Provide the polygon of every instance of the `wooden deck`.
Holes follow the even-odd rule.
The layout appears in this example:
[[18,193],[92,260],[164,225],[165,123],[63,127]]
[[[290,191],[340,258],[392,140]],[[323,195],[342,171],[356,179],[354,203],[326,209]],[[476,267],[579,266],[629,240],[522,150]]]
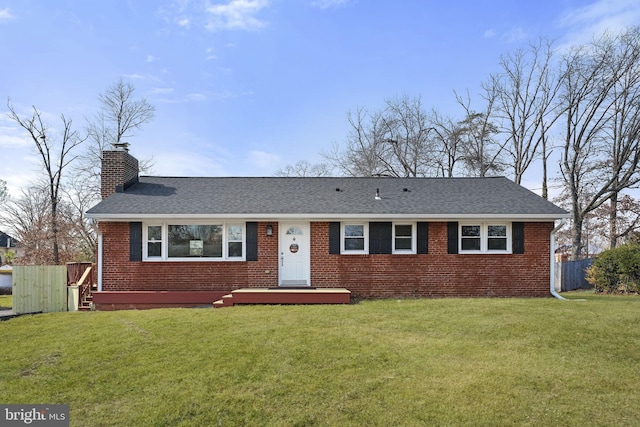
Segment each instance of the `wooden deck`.
[[235,290],[213,303],[214,308],[229,307],[234,305],[247,304],[350,304],[351,291],[343,288],[294,288],[280,287],[278,288],[246,288]]

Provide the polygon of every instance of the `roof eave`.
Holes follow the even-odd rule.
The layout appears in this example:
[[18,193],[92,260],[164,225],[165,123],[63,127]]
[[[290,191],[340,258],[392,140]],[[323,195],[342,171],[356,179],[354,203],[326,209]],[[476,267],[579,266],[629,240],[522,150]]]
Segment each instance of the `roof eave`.
[[485,213],[463,214],[413,214],[365,213],[298,213],[294,214],[288,213],[229,213],[207,214],[113,214],[87,213],[87,217],[102,222],[150,221],[171,219],[196,220],[223,219],[235,219],[247,221],[260,220],[304,220],[327,221],[357,219],[392,220],[418,220],[459,221],[479,219],[488,220],[494,219],[499,220],[524,221],[552,221],[570,217],[568,213],[562,214],[501,214]]

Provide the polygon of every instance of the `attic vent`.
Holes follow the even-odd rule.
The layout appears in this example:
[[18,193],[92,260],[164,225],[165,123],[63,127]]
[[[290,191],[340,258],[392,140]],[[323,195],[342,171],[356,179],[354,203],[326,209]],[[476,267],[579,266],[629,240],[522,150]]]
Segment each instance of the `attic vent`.
[[337,192],[341,192],[344,190],[342,190],[338,187],[334,190]]
[[407,188],[403,188],[403,192],[408,192],[411,191]]

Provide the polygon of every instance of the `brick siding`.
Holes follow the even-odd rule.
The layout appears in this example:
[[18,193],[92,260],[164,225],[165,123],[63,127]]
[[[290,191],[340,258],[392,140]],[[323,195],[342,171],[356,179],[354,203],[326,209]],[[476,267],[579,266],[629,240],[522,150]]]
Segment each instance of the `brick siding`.
[[[433,222],[429,223],[429,255],[329,255],[329,222],[311,222],[311,284],[315,287],[346,287],[357,298],[450,297],[541,297],[549,295],[550,233],[553,227],[553,222],[525,223],[525,253],[521,255],[497,254],[447,254],[447,222]],[[244,287],[272,287],[278,285],[278,222],[258,223],[258,261],[246,262],[229,261],[213,262],[129,262],[129,223],[106,222],[99,225],[103,238],[103,291],[229,291]],[[268,237],[264,231],[267,224],[273,225],[273,235]]]
[[138,160],[126,151],[122,150],[115,150],[113,151],[103,151],[102,155],[101,186],[101,197],[104,199],[116,192],[116,188],[119,186],[127,187],[138,180],[139,166]]
[[364,298],[414,297],[540,297],[549,295],[550,273],[549,269],[550,249],[549,235],[553,228],[553,223],[525,223],[525,254],[520,255],[500,254],[447,254],[447,222],[431,222],[429,226],[429,254],[423,255],[330,255],[323,247],[328,239],[328,223],[312,223],[312,242],[317,242],[311,249],[312,255],[311,280],[315,286],[338,286],[348,288],[355,297]]
[[[233,261],[147,262],[130,262],[129,257],[129,223],[121,222],[106,222],[98,224],[103,236],[103,291],[132,291],[136,290],[153,291],[229,291],[247,286],[265,287],[278,286],[278,251],[277,225],[274,225],[274,236],[268,236],[264,233],[258,233],[258,261],[252,262]],[[266,224],[258,223],[259,230],[265,230]]]

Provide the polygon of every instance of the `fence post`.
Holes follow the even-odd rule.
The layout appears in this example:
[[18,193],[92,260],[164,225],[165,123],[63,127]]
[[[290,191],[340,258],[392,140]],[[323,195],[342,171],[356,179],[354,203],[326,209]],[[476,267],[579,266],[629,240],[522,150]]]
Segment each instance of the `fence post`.
[[79,285],[68,285],[67,288],[68,295],[67,300],[68,311],[78,311],[79,305]]

